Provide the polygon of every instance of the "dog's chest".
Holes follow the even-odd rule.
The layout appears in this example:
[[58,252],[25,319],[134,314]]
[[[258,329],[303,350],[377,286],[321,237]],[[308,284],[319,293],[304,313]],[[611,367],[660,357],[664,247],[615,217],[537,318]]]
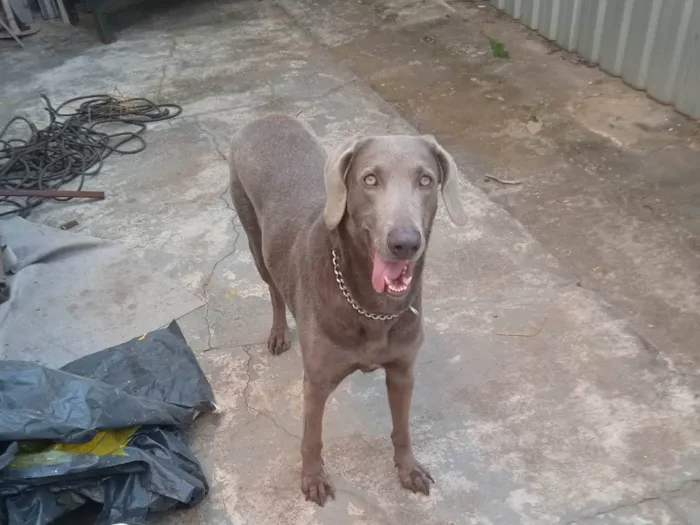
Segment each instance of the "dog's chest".
[[408,346],[404,338],[398,338],[394,330],[387,330],[380,327],[376,328],[363,328],[361,330],[358,338],[355,355],[357,368],[364,373],[372,372],[395,360],[399,359]]
[[388,342],[388,338],[386,335],[380,340],[375,339],[366,341],[361,345],[357,354],[357,366],[359,370],[365,373],[373,372],[379,368],[389,360],[390,348]]

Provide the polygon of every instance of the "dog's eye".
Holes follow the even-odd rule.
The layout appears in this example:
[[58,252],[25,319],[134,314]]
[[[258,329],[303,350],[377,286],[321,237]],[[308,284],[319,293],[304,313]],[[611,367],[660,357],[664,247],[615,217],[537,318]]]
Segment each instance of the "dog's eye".
[[424,187],[428,187],[432,184],[433,180],[430,176],[426,175],[424,175],[420,178],[419,182],[420,186]]
[[377,184],[377,179],[375,175],[370,173],[370,174],[365,175],[363,178],[364,183],[368,186],[376,186]]

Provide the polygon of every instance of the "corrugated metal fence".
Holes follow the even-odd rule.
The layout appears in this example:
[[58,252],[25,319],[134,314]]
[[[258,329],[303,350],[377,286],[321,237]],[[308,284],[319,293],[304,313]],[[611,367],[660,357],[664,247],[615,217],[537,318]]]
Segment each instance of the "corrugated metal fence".
[[633,87],[646,90],[650,96],[662,102],[674,105],[677,110],[693,118],[700,118],[700,0],[491,0],[492,5],[517,19],[549,40],[555,41],[566,50],[576,52],[589,61],[598,64],[606,72],[621,77]]

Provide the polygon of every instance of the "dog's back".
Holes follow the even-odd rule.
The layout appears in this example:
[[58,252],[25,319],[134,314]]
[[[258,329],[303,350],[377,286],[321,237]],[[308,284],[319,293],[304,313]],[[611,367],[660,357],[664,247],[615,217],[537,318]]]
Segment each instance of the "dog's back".
[[323,176],[326,154],[311,130],[297,118],[280,115],[270,115],[252,122],[243,128],[234,139],[231,152],[231,186],[239,185],[249,199],[260,221],[264,220],[265,235],[274,235],[278,227],[286,230],[290,227],[303,228],[306,221],[317,216],[324,204],[325,194]]

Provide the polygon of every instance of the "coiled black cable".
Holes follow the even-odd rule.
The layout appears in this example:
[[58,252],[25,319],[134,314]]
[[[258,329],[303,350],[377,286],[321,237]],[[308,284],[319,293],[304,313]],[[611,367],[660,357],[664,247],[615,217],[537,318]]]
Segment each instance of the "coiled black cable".
[[[129,99],[102,94],[72,98],[54,109],[48,98],[42,95],[49,117],[49,125],[41,129],[25,117],[16,116],[0,131],[0,188],[10,190],[57,189],[71,181],[79,180],[77,189],[82,189],[86,178],[97,175],[101,170],[104,160],[113,153],[134,154],[144,150],[147,144],[141,135],[147,128],[147,123],[170,119],[181,114],[182,108],[175,104],[157,104],[145,98],[133,98]],[[0,217],[15,215],[26,217],[35,208],[47,199],[43,197],[0,197]],[[9,136],[10,130],[18,128],[23,124],[30,136],[25,133],[22,138]],[[78,108],[72,109],[68,106],[79,102]],[[60,201],[71,198],[53,198]]]

